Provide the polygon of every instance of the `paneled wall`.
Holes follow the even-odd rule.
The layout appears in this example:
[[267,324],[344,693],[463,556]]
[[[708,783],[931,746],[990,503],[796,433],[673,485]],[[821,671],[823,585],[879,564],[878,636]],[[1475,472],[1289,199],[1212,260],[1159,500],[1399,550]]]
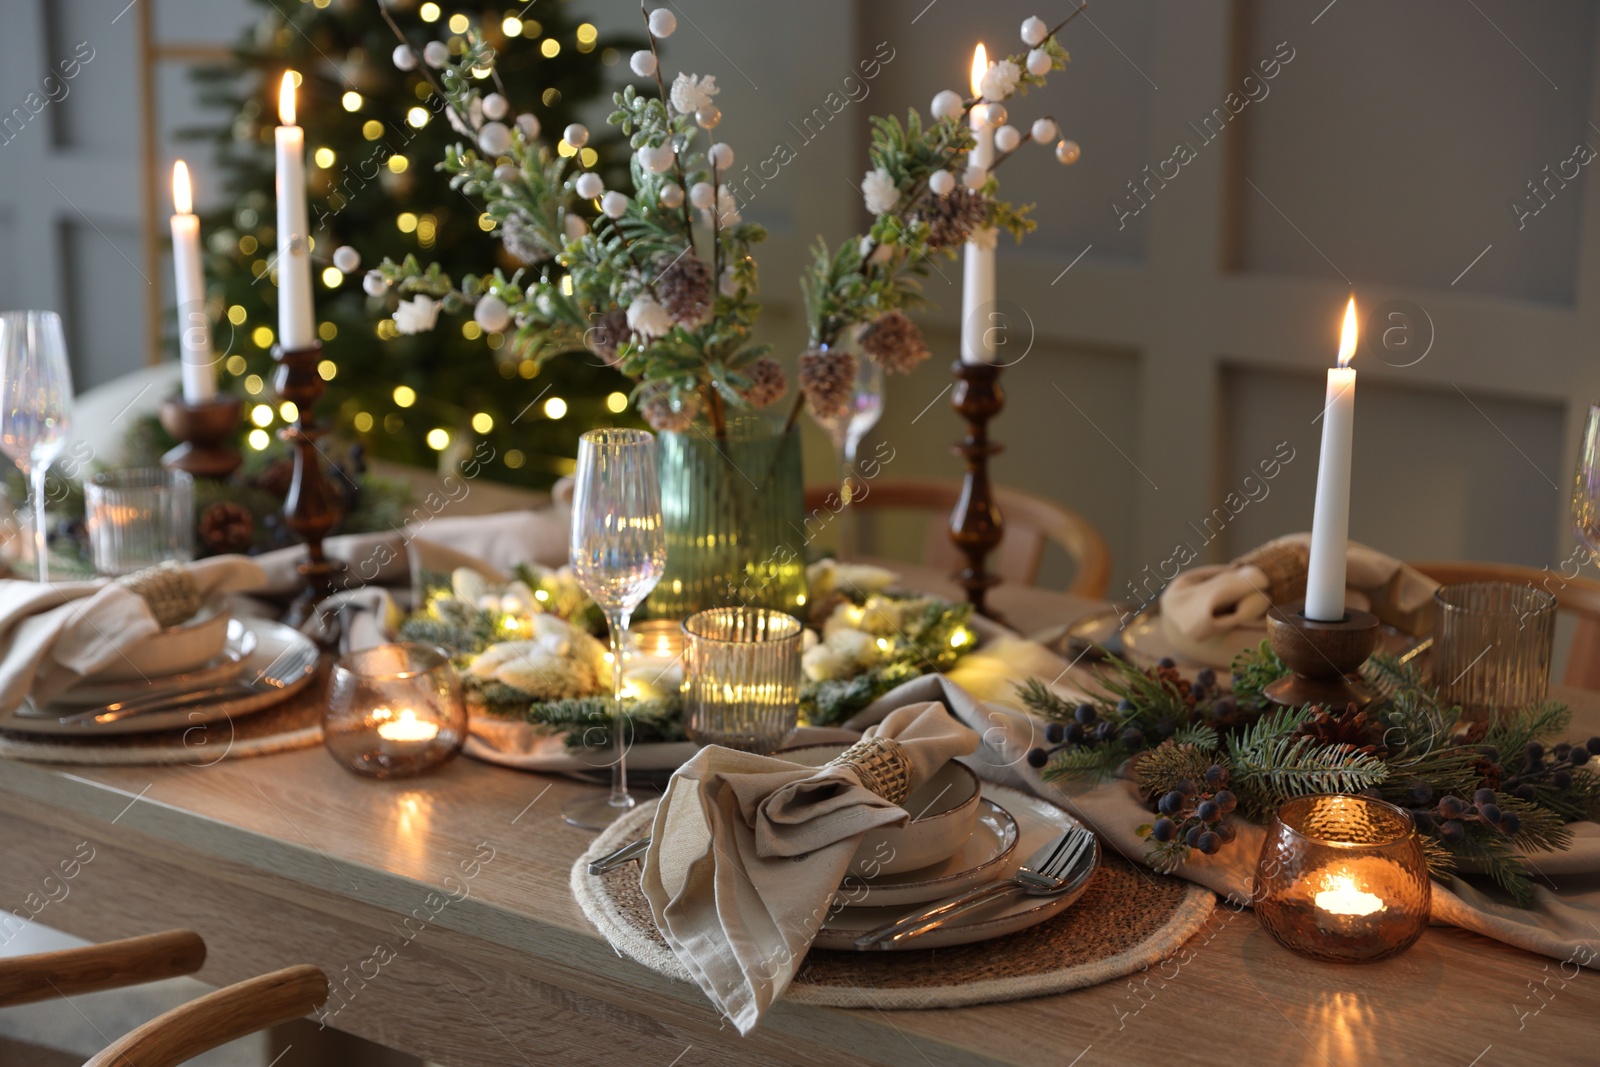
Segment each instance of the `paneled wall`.
[[[1565,500],[1583,411],[1600,393],[1600,364],[1594,359],[1600,243],[1586,161],[1600,146],[1593,64],[1599,32],[1593,0],[1417,0],[1401,5],[1374,0],[1097,0],[1064,34],[1073,64],[1012,108],[1017,120],[1052,113],[1085,152],[1070,170],[1042,151],[1023,151],[1001,174],[1009,197],[1037,203],[1038,232],[1000,252],[1000,295],[1012,303],[1008,409],[993,429],[1009,450],[995,462],[1000,479],[1076,506],[1102,527],[1115,549],[1118,583],[1167,558],[1180,541],[1223,559],[1264,538],[1309,524],[1322,389],[1345,296],[1353,290],[1364,312],[1385,311],[1360,351],[1352,534],[1402,556],[1469,555],[1539,564],[1562,558],[1569,543]],[[154,158],[163,174],[174,152],[167,132],[195,117],[180,58],[231,39],[254,6],[184,0],[0,0],[0,112],[22,103],[81,40],[95,48],[62,101],[48,103],[0,148],[0,304],[52,306],[69,313],[78,378],[89,385],[143,363],[151,319],[170,305],[165,258],[145,248],[142,203],[153,194],[165,221],[164,177],[144,175],[139,115],[145,98],[156,105]],[[816,234],[835,240],[864,223],[859,195],[868,113],[922,107],[942,87],[962,88],[973,42],[1010,50],[1024,16],[1062,17],[1071,7],[1030,2],[681,0],[666,69],[718,74],[726,137],[747,163],[788,144],[796,156],[747,207],[773,234],[762,258],[769,336],[789,358],[805,344],[795,277]],[[877,437],[896,449],[889,477],[954,477],[948,445],[960,432],[945,392],[958,329],[960,266],[940,264],[926,291],[934,306],[921,316],[937,356],[910,378],[895,379]],[[1286,444],[1296,458],[1218,533],[1203,524],[1259,462]],[[820,127],[805,122],[866,55],[892,52],[866,93]],[[633,26],[638,8],[620,0],[577,0],[597,22]],[[807,444],[812,481],[828,480],[831,452],[817,434]],[[880,549],[914,542],[888,527]],[[1065,561],[1049,561],[1046,580],[1065,579]],[[145,63],[144,39],[170,61]]]

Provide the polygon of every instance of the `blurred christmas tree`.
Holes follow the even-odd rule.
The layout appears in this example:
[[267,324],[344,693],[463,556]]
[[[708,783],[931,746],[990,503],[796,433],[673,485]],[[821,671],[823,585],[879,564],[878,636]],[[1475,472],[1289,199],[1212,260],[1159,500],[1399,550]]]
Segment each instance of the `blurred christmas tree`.
[[[497,262],[513,270],[487,215],[434,168],[448,145],[460,140],[428,81],[413,63],[427,41],[441,39],[458,52],[468,25],[477,24],[501,52],[496,76],[513,114],[532,113],[546,129],[562,129],[586,102],[608,91],[605,75],[636,42],[603,37],[566,4],[444,9],[434,1],[390,0],[384,5],[416,51],[396,56],[396,34],[372,0],[252,0],[264,13],[234,49],[234,63],[195,71],[203,103],[229,115],[227,124],[185,134],[212,139],[229,207],[202,219],[218,351],[226,350],[224,382],[272,405],[270,352],[277,324],[272,262],[275,245],[273,129],[277,123],[276,91],[285,68],[301,72],[298,121],[305,129],[319,333],[325,345],[325,417],[380,457],[425,465],[472,452],[474,441],[487,438],[497,452],[485,475],[501,480],[542,487],[569,470],[579,434],[597,421],[613,422],[626,405],[627,380],[595,361],[563,360],[540,368],[513,358],[504,337],[461,315],[420,336],[402,336],[362,290],[362,273],[340,246],[357,244],[370,261],[416,253],[458,276]],[[619,141],[583,149],[595,169],[607,169],[612,146],[627,158]],[[284,448],[264,431],[251,435],[249,447]]]

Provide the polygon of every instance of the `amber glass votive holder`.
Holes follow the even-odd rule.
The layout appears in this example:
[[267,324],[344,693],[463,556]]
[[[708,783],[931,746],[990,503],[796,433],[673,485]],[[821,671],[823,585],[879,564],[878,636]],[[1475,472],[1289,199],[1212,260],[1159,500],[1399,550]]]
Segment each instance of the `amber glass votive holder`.
[[340,657],[333,668],[323,720],[325,746],[336,760],[355,773],[380,778],[399,778],[425,773],[454,757],[465,743],[468,721],[459,679],[444,649],[424,644],[400,643],[382,645]]
[[1411,815],[1393,804],[1363,796],[1330,794],[1294,798],[1282,804],[1268,832],[1255,875],[1254,908],[1258,919],[1281,944],[1304,955],[1331,962],[1369,962],[1396,954],[1416,942],[1429,922],[1432,884]]

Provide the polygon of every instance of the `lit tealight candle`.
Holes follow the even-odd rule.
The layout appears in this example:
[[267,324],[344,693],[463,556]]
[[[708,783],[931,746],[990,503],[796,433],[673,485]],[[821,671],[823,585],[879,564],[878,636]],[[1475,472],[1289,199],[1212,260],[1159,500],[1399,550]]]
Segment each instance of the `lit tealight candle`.
[[1316,893],[1314,898],[1317,908],[1332,915],[1362,917],[1384,910],[1385,905],[1379,896],[1359,889],[1349,875],[1326,875],[1323,883],[1326,888]]
[[387,752],[404,752],[414,747],[430,743],[437,737],[440,728],[437,722],[419,719],[412,709],[403,709],[396,717],[383,708],[374,716],[381,720],[376,730]]

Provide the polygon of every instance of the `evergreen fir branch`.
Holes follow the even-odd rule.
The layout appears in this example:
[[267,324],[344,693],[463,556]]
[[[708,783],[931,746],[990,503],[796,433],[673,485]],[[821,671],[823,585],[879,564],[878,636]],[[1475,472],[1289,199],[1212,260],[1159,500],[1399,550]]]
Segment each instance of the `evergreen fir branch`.
[[1132,769],[1135,783],[1146,798],[1155,798],[1178,788],[1181,782],[1187,781],[1198,785],[1204,782],[1206,772],[1216,761],[1213,753],[1193,744],[1167,742],[1147,751],[1134,761]]
[[1318,746],[1311,737],[1296,736],[1246,743],[1236,736],[1226,740],[1232,787],[1251,816],[1265,819],[1285,800],[1292,797],[1320,793],[1358,793],[1383,783],[1390,772],[1380,759],[1343,745]]
[[[564,736],[564,744],[571,749],[603,749],[612,746],[612,728],[615,718],[615,703],[609,696],[594,696],[526,705],[525,719],[528,723]],[[628,724],[627,738],[636,744],[684,741],[688,738],[683,729],[681,700],[676,695],[662,698],[625,702],[625,714]]]
[[1046,782],[1064,781],[1068,782],[1093,781],[1112,777],[1131,754],[1119,743],[1114,742],[1098,746],[1073,746],[1059,751],[1040,772],[1041,778]]
[[1216,729],[1211,725],[1202,723],[1192,723],[1181,727],[1173,734],[1172,741],[1177,745],[1191,745],[1198,749],[1212,753],[1220,747],[1220,737]]
[[1289,673],[1289,668],[1272,650],[1268,641],[1264,639],[1256,648],[1246,650],[1235,657],[1230,668],[1232,679],[1232,692],[1241,707],[1263,707],[1267,703],[1262,693],[1268,685]]

